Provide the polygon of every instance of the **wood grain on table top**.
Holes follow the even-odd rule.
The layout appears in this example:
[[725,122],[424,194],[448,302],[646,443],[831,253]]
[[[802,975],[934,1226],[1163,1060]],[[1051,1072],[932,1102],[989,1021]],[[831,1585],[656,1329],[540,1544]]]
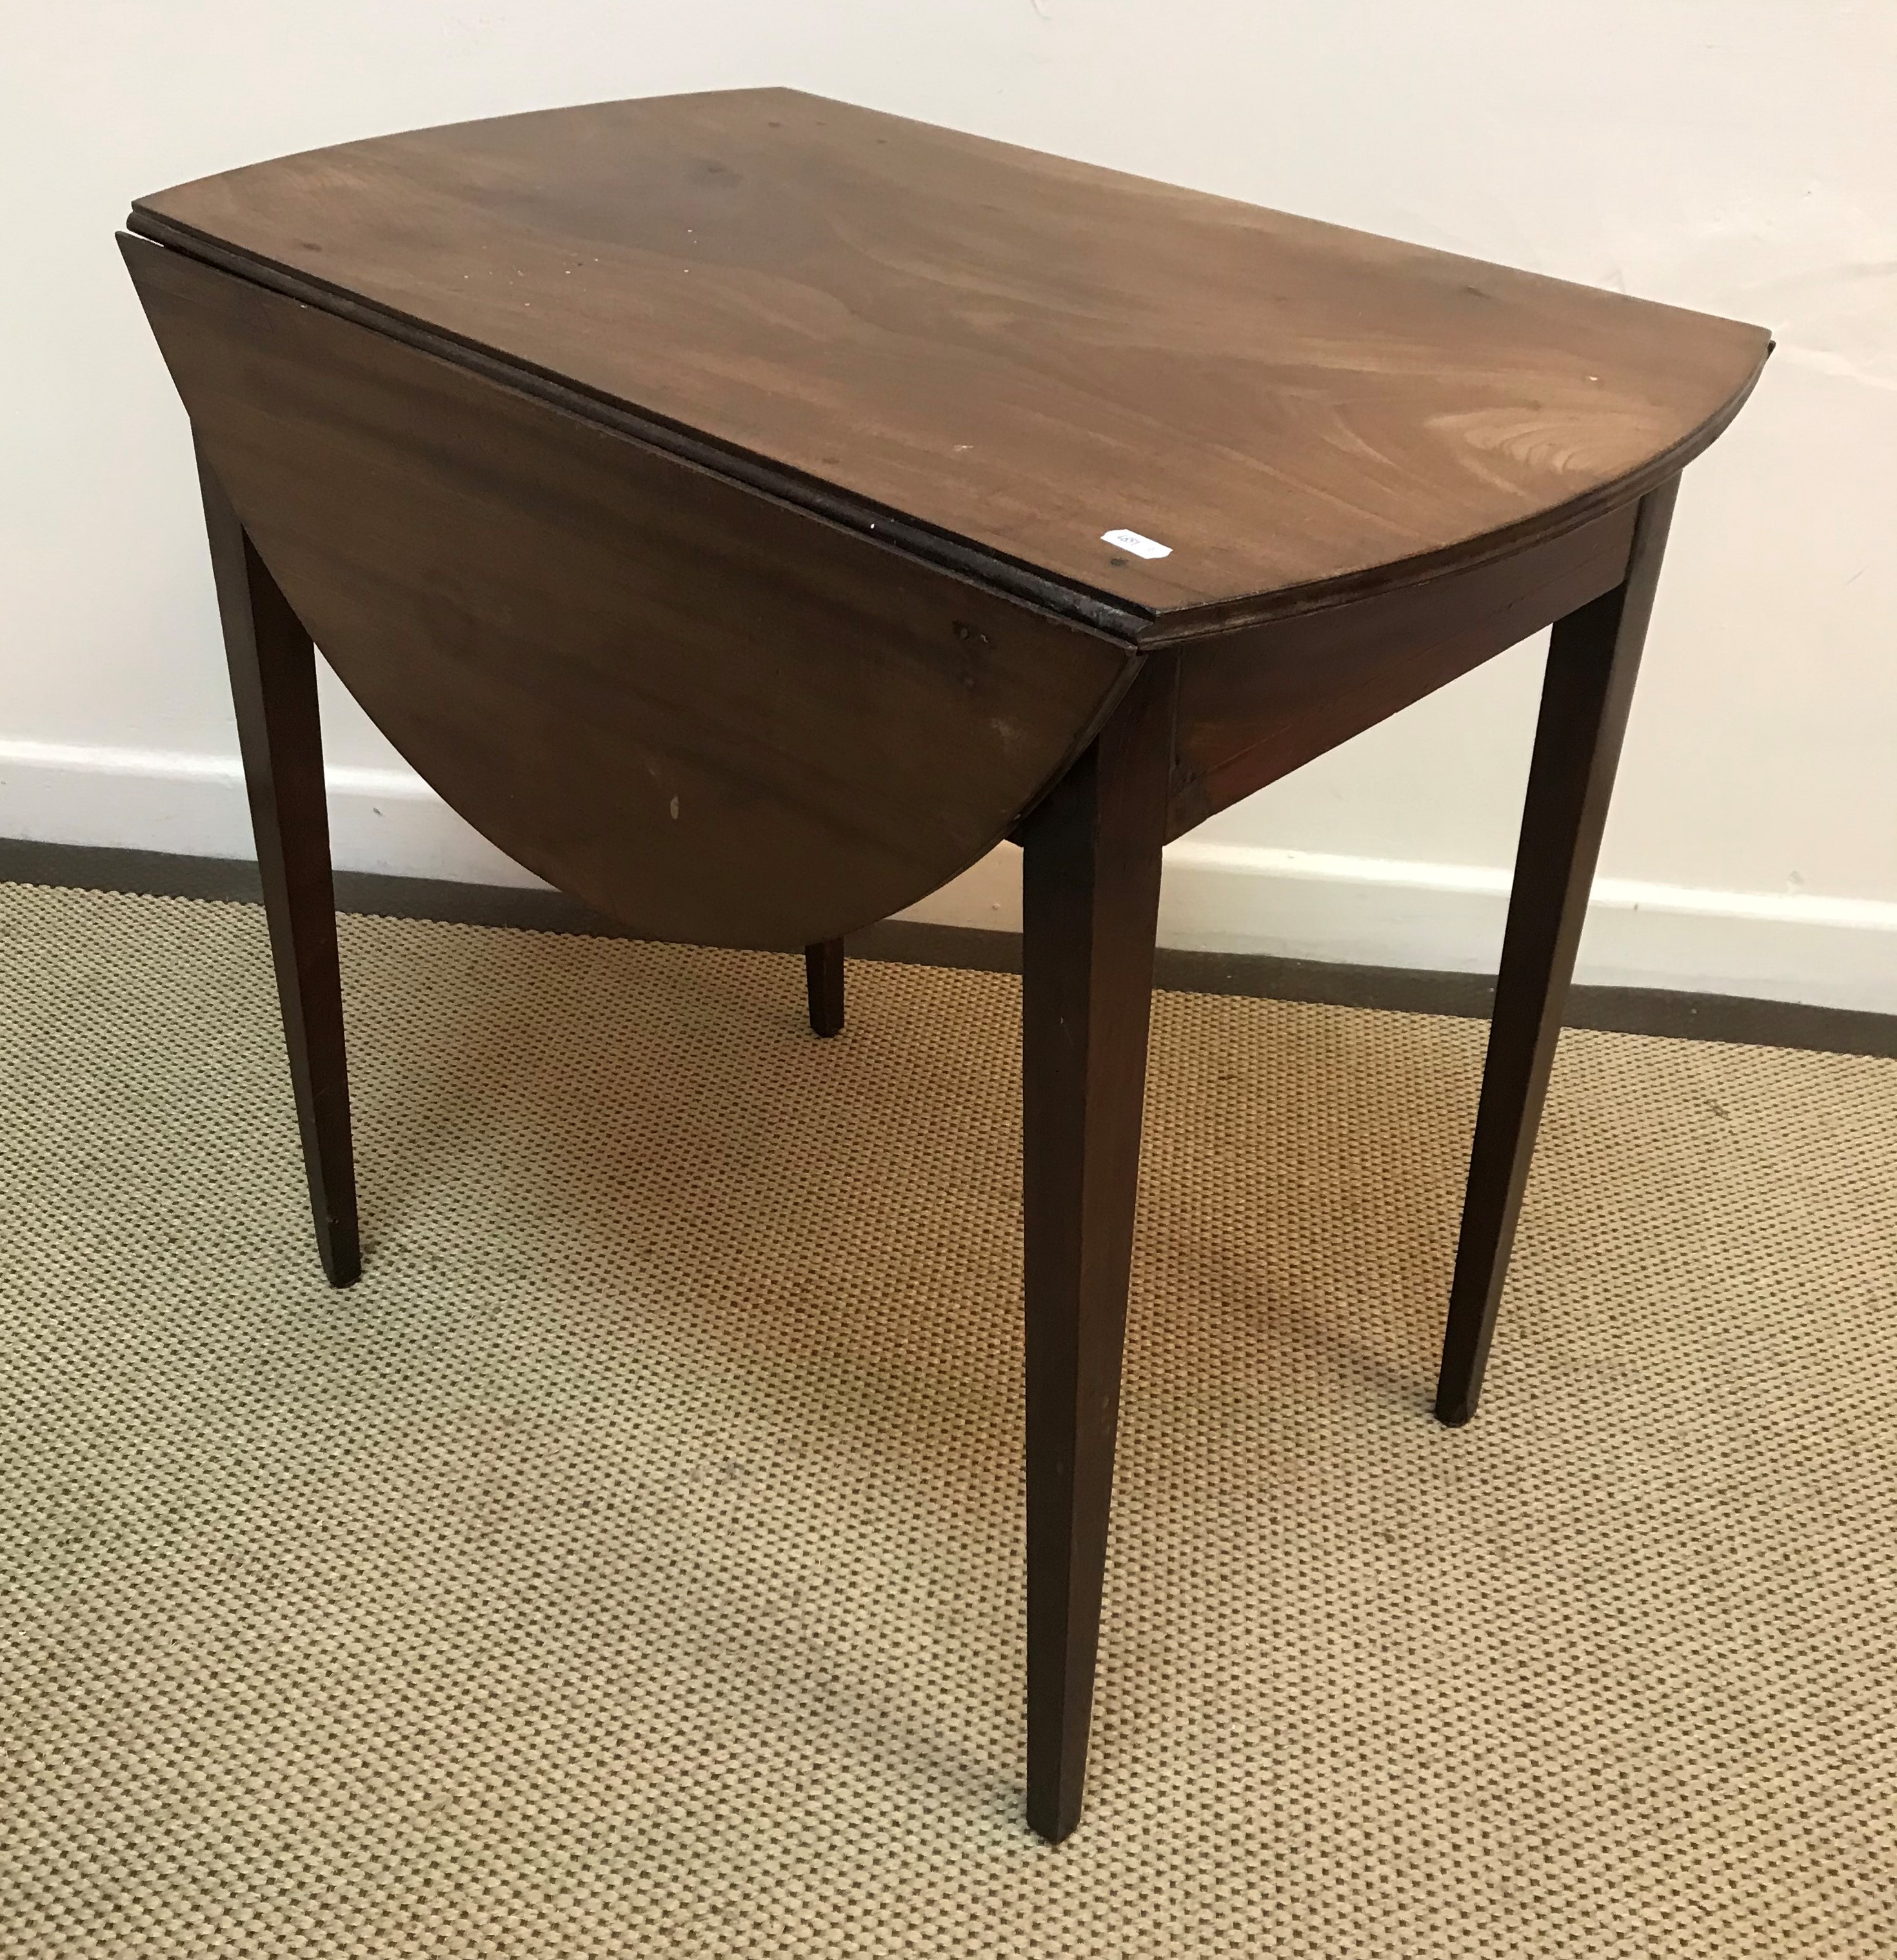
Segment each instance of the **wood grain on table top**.
[[[1763,329],[1331,226],[785,90],[654,98],[536,113],[352,143],[236,170],[140,199],[132,224],[176,240],[173,227],[826,485],[855,500],[1180,625],[1289,609],[1322,595],[1424,574],[1576,521],[1668,475],[1724,426],[1770,349]],[[1150,561],[1101,541],[1123,527],[1172,547]]]

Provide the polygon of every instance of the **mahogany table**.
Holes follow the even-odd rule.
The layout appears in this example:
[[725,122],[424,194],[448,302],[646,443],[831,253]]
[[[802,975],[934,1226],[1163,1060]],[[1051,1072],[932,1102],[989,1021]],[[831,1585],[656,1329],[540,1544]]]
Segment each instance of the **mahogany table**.
[[1443,254],[781,90],[606,103],[355,142],[227,173],[139,200],[121,247],[193,427],[319,1244],[329,1278],[348,1284],[360,1265],[312,638],[377,724],[450,804],[519,862],[651,938],[807,952],[813,1026],[842,1025],[842,935],[920,899],[1010,835],[1025,848],[1023,992],[1029,1629],[1027,1817],[1046,1838],[1065,1838],[1081,1809],[1113,1456],[1163,844],[1551,622],[1555,622],[1454,1275],[1437,1413],[1459,1424],[1475,1409],[1679,472],[1734,415],[1770,348],[1762,329]]

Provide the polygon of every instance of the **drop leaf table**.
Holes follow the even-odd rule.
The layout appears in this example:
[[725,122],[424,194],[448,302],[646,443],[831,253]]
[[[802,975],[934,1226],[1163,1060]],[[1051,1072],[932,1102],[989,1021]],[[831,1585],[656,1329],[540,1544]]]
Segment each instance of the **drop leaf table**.
[[653,939],[806,951],[812,1027],[842,1024],[842,935],[920,899],[1011,835],[1023,845],[1029,1822],[1058,1841],[1081,1815],[1112,1467],[1162,848],[1167,840],[1553,622],[1437,1395],[1447,1423],[1475,1409],[1679,473],[1736,414],[1770,348],[1761,329],[1367,235],[782,90],[606,103],[358,142],[236,170],[139,199],[121,248],[193,430],[320,1254],[336,1284],[356,1277],[359,1252],[313,645],[445,801],[523,865]]

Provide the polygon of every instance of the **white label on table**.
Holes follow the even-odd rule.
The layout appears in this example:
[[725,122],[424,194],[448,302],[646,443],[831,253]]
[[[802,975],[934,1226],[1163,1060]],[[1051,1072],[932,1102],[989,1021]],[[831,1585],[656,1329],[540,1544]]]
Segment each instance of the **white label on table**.
[[1102,541],[1141,558],[1149,559],[1161,558],[1171,554],[1171,548],[1129,529],[1116,529],[1102,534]]

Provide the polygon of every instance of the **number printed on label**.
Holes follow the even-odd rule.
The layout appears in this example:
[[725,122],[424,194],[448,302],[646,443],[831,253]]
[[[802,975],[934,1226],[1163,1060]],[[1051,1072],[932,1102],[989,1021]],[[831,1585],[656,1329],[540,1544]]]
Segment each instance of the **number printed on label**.
[[1170,555],[1172,548],[1131,530],[1124,528],[1110,530],[1103,534],[1101,541],[1144,558],[1158,559]]

